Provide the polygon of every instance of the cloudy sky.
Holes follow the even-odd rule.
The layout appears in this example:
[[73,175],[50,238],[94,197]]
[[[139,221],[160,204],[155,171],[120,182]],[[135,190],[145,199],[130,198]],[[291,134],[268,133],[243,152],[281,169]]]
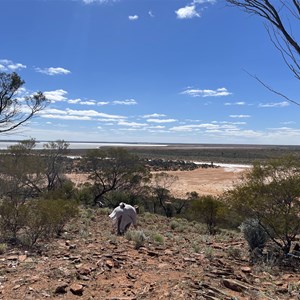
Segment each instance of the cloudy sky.
[[43,91],[51,104],[19,132],[2,138],[33,138],[46,140],[140,142],[276,144],[300,144],[300,107],[269,91],[250,75],[257,76],[267,84],[296,101],[300,101],[299,81],[294,78],[282,60],[280,54],[271,42],[260,18],[248,15],[236,8],[230,7],[222,0],[0,0],[1,15],[0,22],[1,41],[0,54],[0,72],[17,72],[25,81],[23,93],[30,94],[38,90]]

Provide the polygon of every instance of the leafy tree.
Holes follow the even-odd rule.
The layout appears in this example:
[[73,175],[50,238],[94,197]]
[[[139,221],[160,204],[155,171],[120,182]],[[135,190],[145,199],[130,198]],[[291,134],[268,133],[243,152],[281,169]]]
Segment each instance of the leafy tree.
[[35,114],[44,109],[47,104],[46,99],[42,92],[38,92],[32,96],[28,96],[22,99],[18,97],[18,92],[24,84],[24,82],[19,75],[14,72],[10,74],[5,73],[1,72],[0,75],[0,133],[3,133],[15,130],[18,127],[22,125],[32,118]]
[[45,173],[47,180],[47,191],[51,191],[62,187],[65,181],[63,175],[65,167],[64,160],[64,156],[69,153],[69,144],[63,140],[59,140],[50,142],[44,144],[44,148],[43,153]]
[[189,215],[195,220],[205,223],[207,227],[209,234],[215,234],[217,225],[220,222],[224,219],[225,211],[225,206],[217,197],[210,195],[200,196],[198,199],[192,198],[189,210]]
[[156,213],[156,202],[158,202],[167,217],[172,217],[173,214],[171,202],[170,202],[172,198],[170,193],[170,189],[173,185],[178,179],[178,177],[169,174],[164,172],[160,172],[155,174],[152,181],[152,191],[154,198],[154,213]]
[[232,190],[227,193],[228,204],[243,218],[255,218],[263,228],[274,243],[281,248],[285,254],[289,253],[292,241],[300,231],[300,161],[298,157],[292,156],[271,160],[263,164],[254,164],[253,168],[247,173],[243,181]]
[[147,181],[149,178],[149,172],[141,162],[137,156],[131,154],[126,150],[122,148],[112,148],[107,150],[97,149],[89,151],[83,161],[83,167],[90,173],[89,178],[93,183],[95,192],[94,203],[103,202],[106,194],[112,191],[126,191],[132,193],[137,193],[141,189],[142,183]]
[[[300,80],[300,46],[298,41],[299,37],[300,5],[299,0],[225,0],[232,5],[243,9],[247,13],[261,17],[266,21],[265,26],[270,38],[274,45],[279,51],[285,63],[297,79]],[[300,103],[290,99],[281,93],[276,91],[265,84],[259,78],[255,77],[262,84],[271,91],[283,97],[287,100],[295,104],[300,105]]]
[[53,191],[61,188],[60,198],[66,198],[68,194],[72,194],[73,185],[67,184],[65,179],[63,177],[64,168],[63,157],[67,152],[68,144],[63,141],[50,142],[44,145],[44,152],[35,151],[36,141],[33,139],[21,141],[15,145],[9,147],[7,153],[1,155],[0,160],[1,165],[0,174],[0,197],[14,201],[21,202],[32,198],[36,198],[42,193],[46,191]]
[[1,155],[0,160],[1,164],[0,175],[0,195],[10,199],[17,198],[22,202],[28,198],[36,197],[42,190],[42,186],[44,181],[42,164],[40,158],[33,153],[36,143],[34,139],[22,141],[15,145],[9,147],[6,154]]

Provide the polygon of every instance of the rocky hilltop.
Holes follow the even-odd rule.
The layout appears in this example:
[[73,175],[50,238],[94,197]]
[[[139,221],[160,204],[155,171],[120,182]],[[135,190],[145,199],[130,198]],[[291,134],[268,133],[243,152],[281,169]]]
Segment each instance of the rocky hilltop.
[[169,219],[147,213],[139,216],[138,232],[132,230],[125,236],[116,236],[111,231],[111,223],[108,216],[108,211],[104,209],[83,210],[79,218],[66,226],[64,233],[53,241],[40,241],[36,248],[26,251],[17,247],[4,249],[4,253],[0,255],[0,298],[9,300],[16,299],[102,299],[112,300],[165,299],[227,299],[299,299],[300,291],[300,273],[296,263],[291,267],[278,267],[270,260],[268,264],[264,263],[253,265],[249,263],[249,255],[246,243],[239,233],[223,231],[213,237],[205,234],[205,227],[194,222],[190,223],[182,219]]

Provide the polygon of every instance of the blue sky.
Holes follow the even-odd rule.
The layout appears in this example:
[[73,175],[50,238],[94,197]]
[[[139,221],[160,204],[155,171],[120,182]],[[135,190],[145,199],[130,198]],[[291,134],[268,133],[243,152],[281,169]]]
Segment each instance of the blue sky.
[[33,138],[46,140],[109,141],[128,142],[277,144],[300,144],[300,108],[271,93],[248,74],[256,75],[272,87],[299,102],[299,80],[295,79],[282,60],[280,55],[271,42],[260,18],[246,14],[237,8],[229,7],[224,0],[38,0],[0,0],[1,20],[0,71],[9,72],[16,71],[26,82],[23,93],[30,94],[38,90],[44,91],[51,104],[20,131],[0,138]]

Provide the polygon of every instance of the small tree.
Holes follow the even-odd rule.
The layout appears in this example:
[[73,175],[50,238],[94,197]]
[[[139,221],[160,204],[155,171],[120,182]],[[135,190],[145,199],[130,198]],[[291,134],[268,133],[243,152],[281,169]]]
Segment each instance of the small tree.
[[46,176],[47,180],[47,191],[51,191],[62,187],[65,181],[63,175],[65,166],[64,163],[64,156],[69,153],[69,144],[63,140],[59,140],[55,141],[49,142],[43,145],[44,149],[43,151],[44,167],[44,172]]
[[42,92],[38,92],[31,96],[24,97],[23,99],[19,98],[17,93],[24,84],[24,82],[19,75],[14,72],[10,74],[5,73],[1,72],[0,75],[0,133],[4,133],[15,130],[15,129],[24,124],[47,105],[46,99]]
[[227,193],[228,204],[242,217],[256,219],[274,243],[280,247],[285,254],[289,253],[292,241],[300,231],[300,161],[298,157],[289,156],[283,158],[271,160],[263,164],[254,164],[253,168],[247,173],[242,183]]
[[137,156],[131,154],[126,150],[122,148],[113,148],[105,150],[99,149],[89,151],[83,161],[83,169],[90,173],[89,178],[93,183],[95,192],[94,203],[95,204],[100,201],[104,201],[104,196],[111,191],[124,191],[132,193],[136,193],[140,188],[141,184],[149,179],[149,173]]
[[189,215],[195,220],[202,222],[206,224],[208,233],[211,234],[215,234],[217,225],[223,219],[224,215],[224,204],[220,201],[219,201],[217,197],[210,195],[205,196],[201,196],[197,199],[193,199],[190,205],[189,211]]
[[8,151],[0,157],[1,168],[0,171],[0,197],[4,196],[10,199],[17,198],[22,201],[28,198],[36,197],[41,191],[44,180],[42,164],[40,157],[36,155],[33,151],[35,147],[36,143],[34,139],[22,141],[8,148]]
[[161,173],[156,173],[153,178],[153,184],[152,191],[154,198],[154,208],[156,204],[157,201],[159,204],[167,217],[172,217],[173,213],[173,208],[170,201],[171,201],[172,196],[171,198],[170,190],[169,190],[178,179],[178,177],[169,174],[164,172],[159,172]]

